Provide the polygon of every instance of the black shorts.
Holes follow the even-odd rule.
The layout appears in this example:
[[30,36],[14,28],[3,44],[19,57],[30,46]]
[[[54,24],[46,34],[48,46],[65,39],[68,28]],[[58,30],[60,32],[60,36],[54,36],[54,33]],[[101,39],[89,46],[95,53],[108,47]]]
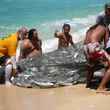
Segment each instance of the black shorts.
[[0,65],[2,65],[6,63],[6,60],[9,58],[6,56],[1,56],[0,59]]
[[108,54],[110,54],[110,47],[105,49]]
[[5,64],[8,58],[7,56],[1,56],[0,59],[0,84],[4,84],[5,82]]
[[4,84],[5,82],[5,66],[1,66],[0,69],[0,84]]

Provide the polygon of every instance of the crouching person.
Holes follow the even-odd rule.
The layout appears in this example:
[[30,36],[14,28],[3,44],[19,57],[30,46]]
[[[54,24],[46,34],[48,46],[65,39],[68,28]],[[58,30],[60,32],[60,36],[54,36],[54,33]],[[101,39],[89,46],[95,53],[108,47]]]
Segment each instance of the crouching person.
[[86,58],[89,64],[88,63],[87,69],[88,73],[87,74],[87,80],[86,87],[90,87],[91,85],[91,81],[93,77],[93,74],[95,70],[94,69],[95,66],[97,66],[97,64],[103,64],[107,67],[105,67],[105,71],[104,76],[98,88],[97,89],[98,92],[105,92],[106,90],[106,85],[110,79],[110,57],[107,53],[107,52],[102,49],[101,48],[101,42],[105,41],[104,42],[104,47],[106,47],[106,44],[108,40],[109,32],[108,27],[106,27],[103,23],[99,23],[93,26],[87,31],[86,36],[84,43],[84,50]]
[[[6,85],[11,85],[10,80],[13,75],[14,71],[15,70],[16,70],[15,66],[16,64],[16,60],[14,60],[16,57],[16,52],[18,44],[18,42],[21,38],[25,38],[26,35],[27,37],[27,29],[23,27],[24,28],[22,28],[16,32],[6,37],[6,39],[4,36],[4,39],[0,39],[0,54],[1,58],[0,56],[1,63],[0,61],[1,67],[2,73],[4,73],[4,75],[3,75],[5,80],[6,81],[4,81]],[[3,69],[4,67],[4,71]]]

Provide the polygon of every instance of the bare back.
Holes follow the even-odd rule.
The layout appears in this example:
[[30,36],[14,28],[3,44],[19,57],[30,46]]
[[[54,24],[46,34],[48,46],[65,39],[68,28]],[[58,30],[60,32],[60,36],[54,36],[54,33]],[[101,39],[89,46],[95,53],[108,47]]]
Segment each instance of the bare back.
[[22,58],[30,57],[37,56],[38,54],[38,56],[42,54],[41,45],[41,41],[37,42],[36,41],[36,45],[32,45],[34,44],[28,39],[27,39],[23,41],[22,54]]
[[106,27],[102,26],[103,25],[98,25],[97,27],[93,29],[89,29],[86,34],[86,38],[84,42],[84,44],[92,43],[99,42],[99,43],[106,40],[107,38],[107,31]]

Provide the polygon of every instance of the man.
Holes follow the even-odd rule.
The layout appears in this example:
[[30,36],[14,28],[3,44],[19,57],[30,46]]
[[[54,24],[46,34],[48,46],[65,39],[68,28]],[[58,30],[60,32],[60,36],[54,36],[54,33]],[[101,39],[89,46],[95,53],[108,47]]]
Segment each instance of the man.
[[72,35],[69,33],[71,28],[69,24],[64,24],[62,30],[64,31],[62,32],[55,32],[55,37],[59,39],[58,44],[58,48],[60,49],[61,48],[65,48],[69,46],[69,44],[73,45],[75,47],[73,42],[72,39]]
[[105,4],[105,13],[103,14],[98,16],[96,20],[96,24],[97,23],[101,21],[104,22],[104,23],[107,27],[110,23],[110,3],[106,3],[108,4]]
[[92,78],[93,78],[94,68],[98,63],[101,63],[107,66],[107,69],[105,66],[105,75],[102,80],[97,90],[99,92],[105,92],[106,88],[106,85],[107,83],[110,79],[110,57],[107,53],[107,52],[102,49],[101,48],[101,42],[104,41],[104,48],[106,45],[107,40],[108,42],[109,31],[107,27],[103,24],[99,22],[100,23],[93,26],[87,31],[85,40],[84,41],[84,49],[85,55],[89,64],[88,63],[87,71],[88,69],[87,78],[87,83],[86,87],[90,87]]
[[12,64],[16,62],[13,60],[16,55],[16,50],[18,45],[18,41],[21,39],[25,38],[26,34],[27,36],[27,30],[28,32],[27,28],[22,27],[22,28],[15,33],[10,35],[5,38],[0,40],[0,58],[2,62],[0,62],[1,64],[0,63],[1,66],[5,66],[5,81],[6,85],[10,85],[11,84],[10,81],[11,75],[12,77],[13,68],[15,64],[14,65]]
[[21,59],[24,58],[30,58],[36,56],[41,56],[42,54],[42,43],[38,36],[38,33],[36,29],[32,29],[30,30],[29,30],[27,39],[24,39],[21,45]]

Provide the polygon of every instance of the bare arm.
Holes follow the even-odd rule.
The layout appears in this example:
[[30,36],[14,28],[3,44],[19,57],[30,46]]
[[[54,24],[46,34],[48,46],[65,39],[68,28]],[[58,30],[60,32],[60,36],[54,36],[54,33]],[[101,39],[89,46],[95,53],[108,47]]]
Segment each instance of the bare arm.
[[42,55],[42,42],[43,41],[39,40],[39,49],[41,52]]
[[86,35],[84,41],[84,45],[88,43],[89,41],[88,42],[89,33],[89,29],[86,33]]
[[29,53],[27,57],[31,58],[32,57],[37,56],[41,56],[42,54],[42,52],[37,50],[38,49],[34,49],[30,54]]
[[110,29],[106,28],[106,33],[104,39],[104,48],[106,48],[106,45],[109,39],[109,30]]
[[55,37],[61,39],[59,40],[63,39],[65,42],[69,43],[68,42],[63,32],[56,32],[55,35]]
[[64,36],[63,33],[56,31],[54,34],[54,35],[56,38],[60,38]]
[[75,45],[72,39],[72,36],[70,34],[70,41],[71,45],[75,48]]

